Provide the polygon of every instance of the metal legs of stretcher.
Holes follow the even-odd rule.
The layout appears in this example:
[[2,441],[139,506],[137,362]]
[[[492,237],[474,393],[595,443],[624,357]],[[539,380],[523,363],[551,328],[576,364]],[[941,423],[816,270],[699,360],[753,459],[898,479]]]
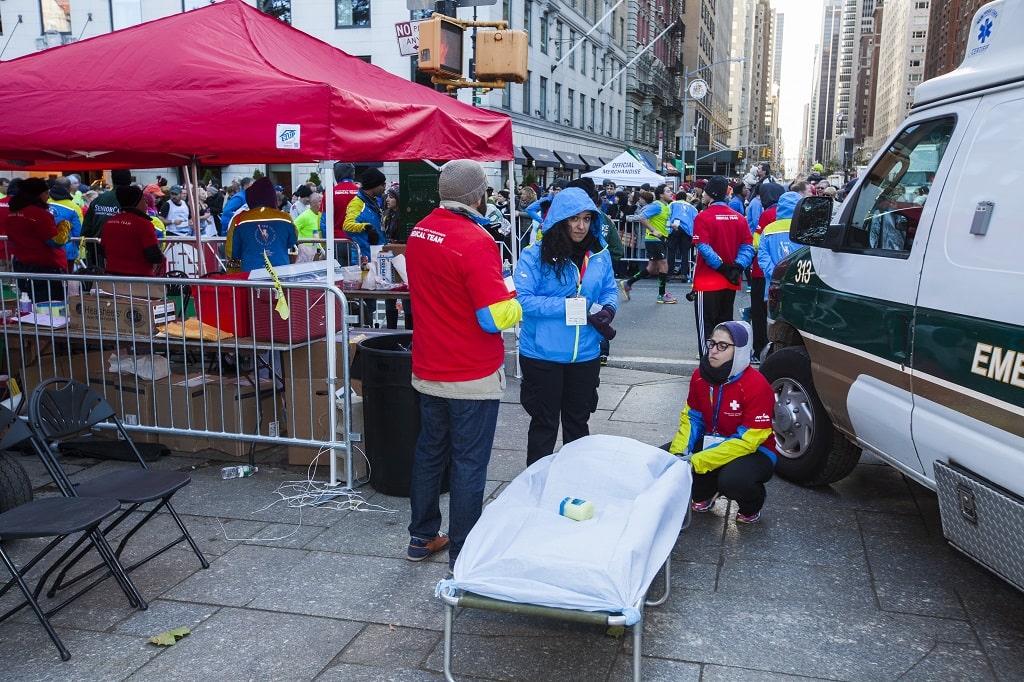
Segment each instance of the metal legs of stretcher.
[[[622,614],[603,611],[591,612],[500,600],[465,592],[448,595],[443,592],[439,595],[445,604],[443,668],[446,682],[456,682],[451,670],[452,642],[455,607],[472,608],[570,621],[607,627],[616,626],[626,626],[626,618]],[[640,620],[633,625],[633,681],[641,682],[642,643],[645,606],[658,606],[666,602],[670,593],[670,576],[671,556],[663,565],[664,583],[664,591],[661,597],[656,600],[640,599],[635,606],[640,613]]]

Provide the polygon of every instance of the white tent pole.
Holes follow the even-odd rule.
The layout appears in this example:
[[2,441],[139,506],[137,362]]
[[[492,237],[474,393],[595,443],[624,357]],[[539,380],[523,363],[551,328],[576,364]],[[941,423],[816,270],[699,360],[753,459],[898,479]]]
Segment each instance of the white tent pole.
[[184,168],[186,184],[188,188],[188,201],[191,213],[191,221],[193,226],[195,245],[197,256],[197,275],[203,278],[206,274],[204,247],[202,237],[202,232],[199,221],[198,174],[198,164],[197,159],[194,155],[190,160],[189,165]]

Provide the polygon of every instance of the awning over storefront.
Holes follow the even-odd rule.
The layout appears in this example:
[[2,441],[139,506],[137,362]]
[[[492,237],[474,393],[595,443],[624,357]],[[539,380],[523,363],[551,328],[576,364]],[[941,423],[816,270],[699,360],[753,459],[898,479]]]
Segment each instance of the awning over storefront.
[[663,167],[666,174],[674,175],[678,175],[679,171],[673,163],[663,162]]
[[557,149],[554,153],[556,157],[560,159],[563,165],[566,169],[579,170],[585,169],[585,165],[578,155],[569,152],[559,151]]
[[636,152],[641,155],[647,166],[656,173],[659,167],[658,159],[654,153],[640,150]]
[[591,170],[596,169],[601,167],[605,165],[601,160],[601,159],[595,156],[580,154],[581,159]]
[[520,147],[514,147],[514,161],[515,165],[526,165],[527,159]]
[[553,152],[539,148],[524,145],[522,149],[528,159],[532,161],[535,167],[550,167],[555,168],[562,164],[555,156]]

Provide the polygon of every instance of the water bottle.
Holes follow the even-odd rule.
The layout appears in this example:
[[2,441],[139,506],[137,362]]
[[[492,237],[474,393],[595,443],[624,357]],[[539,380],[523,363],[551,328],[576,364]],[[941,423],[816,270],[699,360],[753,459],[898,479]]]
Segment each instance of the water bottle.
[[32,302],[27,292],[22,292],[19,301],[18,307],[20,315],[28,314],[32,312]]
[[502,266],[502,275],[504,283],[508,291],[515,297],[517,293],[513,277],[511,262],[507,259],[504,259]]
[[258,467],[249,465],[227,466],[221,470],[222,479],[231,479],[251,476],[258,471]]

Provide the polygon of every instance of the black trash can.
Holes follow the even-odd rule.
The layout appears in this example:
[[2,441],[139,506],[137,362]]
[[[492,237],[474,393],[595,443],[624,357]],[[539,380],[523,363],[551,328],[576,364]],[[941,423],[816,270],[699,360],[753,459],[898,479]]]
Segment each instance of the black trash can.
[[[395,333],[367,338],[359,342],[359,353],[355,361],[354,374],[361,374],[364,420],[364,447],[370,466],[370,486],[385,495],[409,497],[413,460],[421,425],[419,394],[412,387],[412,333]],[[448,491],[448,475],[444,476],[442,492]]]

